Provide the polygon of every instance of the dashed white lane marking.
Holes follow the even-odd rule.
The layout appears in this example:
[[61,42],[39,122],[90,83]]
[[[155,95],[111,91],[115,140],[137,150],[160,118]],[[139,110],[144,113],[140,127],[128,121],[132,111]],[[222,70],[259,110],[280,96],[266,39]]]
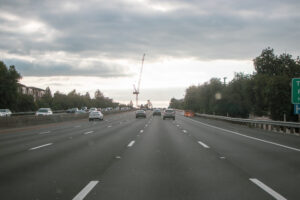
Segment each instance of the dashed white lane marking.
[[176,126],[178,127],[181,126],[177,124]]
[[187,131],[185,130],[181,130],[185,133],[187,133]]
[[225,159],[225,157],[220,157],[220,159]]
[[140,130],[140,133],[143,133],[144,131],[145,130]]
[[95,131],[89,131],[87,132],[83,133],[86,135],[94,132]]
[[273,142],[265,140],[250,136],[246,135],[236,132],[221,128],[207,124],[191,119],[189,119],[195,122],[206,126],[209,127],[213,128],[227,132],[237,135],[251,139],[266,143],[278,146],[292,150],[300,152],[300,149],[299,149],[292,147],[288,146]]
[[50,143],[42,145],[35,147],[29,149],[29,150],[33,150],[37,149],[48,146],[53,144],[54,143]]
[[128,147],[132,147],[134,145],[135,141],[133,139],[128,145]]
[[43,132],[38,133],[40,134],[45,134],[50,133],[50,131],[47,131]]
[[205,148],[211,148],[209,146],[204,143],[200,141],[197,142]]
[[107,128],[111,128],[113,126],[110,125],[108,126],[107,127]]
[[71,200],[83,200],[90,191],[97,185],[99,181],[93,181],[89,182],[76,196]]
[[248,179],[265,191],[276,199],[279,200],[287,200],[287,199],[272,189],[257,179],[253,178]]

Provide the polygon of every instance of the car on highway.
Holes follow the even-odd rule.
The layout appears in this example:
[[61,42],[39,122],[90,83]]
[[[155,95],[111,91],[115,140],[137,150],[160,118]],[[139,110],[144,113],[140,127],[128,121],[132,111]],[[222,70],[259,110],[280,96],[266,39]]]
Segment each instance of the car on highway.
[[161,110],[159,109],[154,109],[153,114],[154,117],[156,115],[161,116]]
[[90,108],[89,111],[90,113],[94,111],[98,111],[98,109],[94,107]]
[[52,108],[41,108],[34,114],[37,116],[46,116],[54,114],[53,113],[51,109]]
[[102,111],[92,111],[91,113],[90,111],[89,117],[89,121],[98,120],[103,120],[104,119],[104,115],[100,112]]
[[141,117],[146,118],[146,112],[143,110],[137,110],[136,113],[136,118],[140,118]]
[[11,116],[12,112],[8,109],[0,109],[0,117],[7,117]]
[[66,111],[68,113],[76,113],[78,110],[78,108],[71,108]]
[[166,109],[165,111],[164,109],[163,116],[163,120],[165,120],[167,118],[173,118],[171,119],[175,120],[175,110],[173,109]]
[[88,112],[85,110],[78,110],[74,113],[77,114],[86,114]]

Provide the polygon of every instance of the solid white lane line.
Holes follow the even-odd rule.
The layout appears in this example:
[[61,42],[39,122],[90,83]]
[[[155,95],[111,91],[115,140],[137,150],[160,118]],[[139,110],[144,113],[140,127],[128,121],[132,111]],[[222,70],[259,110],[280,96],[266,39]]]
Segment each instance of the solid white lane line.
[[89,131],[87,132],[83,133],[86,135],[94,132],[95,131]]
[[88,183],[89,184],[85,186],[72,200],[83,200],[92,189],[97,185],[99,181],[92,181]]
[[46,134],[51,132],[49,131],[44,131],[46,132],[42,132],[39,134]]
[[134,145],[135,141],[133,139],[128,145],[128,147],[132,147]]
[[144,131],[145,130],[140,130],[140,133],[143,133]]
[[47,144],[42,145],[35,147],[29,149],[29,150],[33,150],[47,146],[52,145],[54,143],[49,143]]
[[197,142],[205,148],[211,148],[209,146],[204,143],[200,141]]
[[288,146],[273,142],[265,140],[250,136],[246,135],[233,131],[232,131],[225,129],[214,126],[207,124],[191,119],[189,119],[195,122],[206,126],[209,127],[213,128],[227,132],[237,135],[251,139],[266,143],[278,146],[292,150],[300,152],[300,149],[299,149],[292,147]]
[[251,181],[265,191],[275,198],[277,200],[288,200],[285,198],[281,195],[266,185],[257,179],[253,178],[250,178],[250,182]]

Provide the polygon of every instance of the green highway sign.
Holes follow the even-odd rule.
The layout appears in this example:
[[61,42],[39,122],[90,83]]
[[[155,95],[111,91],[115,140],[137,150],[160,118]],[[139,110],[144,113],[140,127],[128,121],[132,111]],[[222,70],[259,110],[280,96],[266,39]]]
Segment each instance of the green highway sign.
[[293,78],[292,81],[292,104],[300,104],[300,78]]

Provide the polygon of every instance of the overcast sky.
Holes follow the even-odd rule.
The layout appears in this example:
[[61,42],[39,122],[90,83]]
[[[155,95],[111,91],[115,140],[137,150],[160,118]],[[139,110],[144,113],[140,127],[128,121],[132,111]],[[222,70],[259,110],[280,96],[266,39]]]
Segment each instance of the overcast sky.
[[21,82],[29,86],[45,88],[49,85],[53,92],[57,90],[66,93],[73,89],[82,93],[89,92],[93,94],[96,89],[103,91],[105,95],[124,103],[134,100],[132,85],[137,83],[143,53],[146,53],[145,63],[140,92],[141,103],[150,98],[155,106],[166,106],[172,97],[182,98],[186,87],[205,82],[214,77],[232,79],[234,72],[252,73],[254,69],[252,61],[266,47],[274,48],[276,54],[287,52],[295,57],[300,55],[300,0],[212,0],[208,1],[192,0],[80,0],[65,1],[61,0],[36,1],[26,0],[0,0],[0,59],[8,65],[15,65],[23,77]]

